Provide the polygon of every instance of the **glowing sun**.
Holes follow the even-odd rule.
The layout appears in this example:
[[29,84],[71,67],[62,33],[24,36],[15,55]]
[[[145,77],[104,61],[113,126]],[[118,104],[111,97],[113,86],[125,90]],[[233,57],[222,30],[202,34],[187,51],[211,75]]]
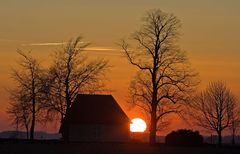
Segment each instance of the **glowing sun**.
[[139,118],[135,118],[131,120],[130,129],[131,132],[144,132],[145,131],[147,126],[146,125],[145,121]]

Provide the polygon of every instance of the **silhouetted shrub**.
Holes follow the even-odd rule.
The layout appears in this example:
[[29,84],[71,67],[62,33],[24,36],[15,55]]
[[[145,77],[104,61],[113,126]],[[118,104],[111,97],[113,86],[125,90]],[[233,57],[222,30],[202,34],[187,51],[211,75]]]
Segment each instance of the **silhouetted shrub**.
[[194,131],[185,129],[179,129],[181,130],[173,131],[167,135],[165,139],[165,143],[166,145],[181,146],[198,146],[203,144],[203,137],[200,135],[198,131]]

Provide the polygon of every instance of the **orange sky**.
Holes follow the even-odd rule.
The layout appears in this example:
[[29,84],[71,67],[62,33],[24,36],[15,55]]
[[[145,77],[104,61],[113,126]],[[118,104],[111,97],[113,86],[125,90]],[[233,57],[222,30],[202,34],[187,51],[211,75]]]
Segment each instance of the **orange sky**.
[[[130,64],[122,57],[120,49],[116,44],[123,38],[135,31],[140,25],[140,19],[146,10],[154,8],[159,8],[167,12],[173,13],[181,20],[183,25],[181,30],[182,36],[179,43],[182,49],[186,50],[193,67],[199,72],[201,81],[199,88],[205,87],[209,81],[217,80],[221,80],[225,81],[235,94],[240,98],[240,49],[239,45],[240,39],[240,1],[236,0],[204,0],[200,1],[184,0],[124,0],[120,1],[114,0],[105,0],[101,1],[95,0],[74,0],[68,1],[66,0],[50,1],[13,0],[9,1],[0,2],[0,17],[1,21],[0,28],[0,125],[0,131],[6,130],[11,128],[5,112],[8,101],[4,88],[11,86],[12,82],[9,75],[11,66],[15,65],[17,60],[16,53],[17,48],[25,50],[32,49],[34,55],[38,56],[43,62],[43,64],[48,65],[49,56],[53,50],[57,48],[57,44],[68,41],[70,38],[82,35],[86,42],[91,42],[89,49],[89,56],[95,58],[100,56],[109,60],[112,66],[111,70],[107,75],[108,79],[107,86],[113,90],[112,94],[130,117],[145,117],[135,110],[128,107],[126,102],[127,90],[130,81],[134,74],[134,70]],[[177,129],[179,126],[186,127],[180,120],[174,120],[172,126],[166,132],[172,129]]]

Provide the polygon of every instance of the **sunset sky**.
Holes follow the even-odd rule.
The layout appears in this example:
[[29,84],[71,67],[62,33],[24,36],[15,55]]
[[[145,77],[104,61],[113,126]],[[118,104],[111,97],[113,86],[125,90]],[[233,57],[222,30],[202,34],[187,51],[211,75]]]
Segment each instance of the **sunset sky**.
[[[122,55],[121,50],[117,44],[122,38],[126,38],[132,33],[139,28],[141,22],[141,18],[147,10],[157,8],[169,13],[174,13],[182,22],[181,34],[182,34],[179,44],[187,53],[193,68],[198,71],[201,82],[199,89],[204,88],[210,81],[219,80],[225,81],[228,87],[240,98],[240,8],[240,1],[238,0],[147,0],[43,0],[39,1],[35,0],[0,0],[0,105],[0,131],[12,129],[6,111],[9,102],[5,89],[13,86],[13,82],[10,78],[11,68],[15,66],[18,58],[16,53],[16,49],[21,49],[25,51],[32,50],[33,55],[38,56],[44,66],[48,66],[51,58],[50,54],[62,44],[70,39],[80,35],[84,37],[83,41],[92,43],[87,49],[91,58],[95,58],[99,57],[108,59],[112,66],[111,70],[107,73],[107,78],[106,86],[112,90],[111,94],[113,95],[130,118],[139,117],[144,118],[144,115],[129,107],[126,101],[128,85],[135,72],[133,68]],[[176,129],[180,126],[185,127],[184,122],[177,120],[173,120],[173,124],[169,129]],[[44,131],[53,131],[57,128],[48,128]]]

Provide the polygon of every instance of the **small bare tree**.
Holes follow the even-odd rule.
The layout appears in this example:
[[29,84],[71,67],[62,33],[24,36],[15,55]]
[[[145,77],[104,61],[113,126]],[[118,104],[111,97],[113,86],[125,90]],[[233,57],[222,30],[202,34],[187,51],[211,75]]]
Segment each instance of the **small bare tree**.
[[[41,77],[43,73],[43,71],[40,66],[38,61],[29,54],[27,54],[19,50],[17,51],[20,56],[21,56],[21,61],[20,59],[19,64],[20,68],[17,68],[13,69],[12,77],[16,82],[16,86],[13,91],[13,93],[10,93],[10,97],[14,98],[15,102],[11,106],[9,110],[10,111],[12,111],[16,113],[16,117],[19,120],[24,120],[23,124],[27,125],[29,120],[30,118],[31,120],[30,133],[30,139],[34,139],[34,134],[37,116],[41,109],[42,108],[41,101],[42,92],[41,91],[43,87],[42,86],[42,81]],[[32,116],[29,118],[29,114]],[[29,126],[26,126],[26,130],[27,128]]]
[[132,82],[130,86],[130,93],[133,99],[133,102],[147,112],[150,116],[150,144],[154,144],[156,141],[156,133],[159,120],[170,113],[175,112],[179,110],[180,107],[172,104],[183,102],[187,99],[196,83],[193,79],[197,74],[189,67],[187,58],[184,52],[179,49],[176,43],[179,35],[180,21],[172,14],[168,14],[158,9],[147,12],[143,19],[143,23],[141,29],[133,34],[131,41],[132,46],[131,46],[123,40],[122,47],[127,58],[132,65],[133,65],[140,70],[136,77]]
[[25,128],[26,132],[26,138],[29,139],[29,128],[31,120],[31,112],[30,108],[31,104],[29,104],[29,101],[25,100],[25,96],[26,96],[23,91],[12,91],[10,92],[11,96],[11,102],[9,107],[7,111],[7,112],[12,120],[12,124],[17,126],[16,127],[17,131],[18,131],[18,129],[22,127]]
[[233,118],[233,113],[235,106],[234,96],[233,95],[223,82],[217,81],[219,82],[211,82],[206,89],[206,90],[197,95],[193,100],[193,102],[189,104],[191,108],[189,110],[191,113],[191,115],[195,121],[197,125],[207,130],[214,131],[217,133],[218,137],[218,143],[220,147],[222,143],[222,134],[223,130],[224,130],[230,126],[231,121]]
[[71,106],[78,93],[95,93],[101,91],[104,85],[102,81],[103,81],[103,77],[108,67],[108,62],[102,59],[94,60],[88,60],[86,55],[84,53],[84,48],[90,44],[83,43],[81,37],[79,37],[74,40],[70,40],[66,46],[63,46],[62,50],[56,51],[54,57],[54,62],[49,71],[49,84],[45,87],[49,87],[47,94],[51,101],[48,102],[48,106],[49,110],[61,116],[61,123],[68,112]]

